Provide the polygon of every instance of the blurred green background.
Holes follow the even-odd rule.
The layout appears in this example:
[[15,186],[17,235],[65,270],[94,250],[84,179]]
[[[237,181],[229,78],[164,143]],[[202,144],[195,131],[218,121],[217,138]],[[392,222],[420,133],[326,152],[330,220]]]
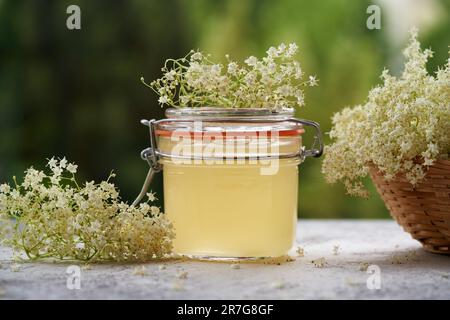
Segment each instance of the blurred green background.
[[[164,111],[158,106],[156,96],[139,82],[141,75],[150,80],[160,76],[160,68],[166,58],[182,56],[194,47],[210,53],[220,61],[226,52],[239,59],[251,54],[261,56],[270,45],[295,41],[300,47],[299,58],[307,74],[317,74],[321,85],[306,91],[306,106],[297,112],[298,117],[319,121],[325,132],[329,131],[331,114],[346,106],[363,103],[369,90],[379,82],[379,75],[384,67],[400,73],[402,64],[401,49],[405,44],[409,27],[416,24],[421,30],[420,37],[423,47],[433,47],[435,57],[429,67],[431,72],[445,62],[450,41],[450,1],[412,0],[361,1],[339,0],[316,1],[282,0],[278,1],[260,0],[215,1],[209,0],[134,0],[110,1],[104,0],[64,1],[36,0],[30,1],[0,0],[0,181],[8,181],[12,175],[19,175],[29,166],[42,167],[50,156],[64,156],[80,165],[81,179],[104,179],[113,168],[118,174],[116,181],[125,200],[132,201],[140,189],[148,167],[139,157],[139,152],[148,145],[147,130],[138,123],[141,118],[162,118]],[[321,160],[311,159],[301,165],[299,216],[311,218],[384,218],[390,216],[375,192],[369,200],[348,197],[341,186],[327,186],[320,171]],[[75,3],[81,7],[81,30],[67,30],[66,25],[66,7]],[[366,29],[367,9],[369,4],[381,5],[382,30]],[[152,187],[162,199],[162,180],[160,174]]]

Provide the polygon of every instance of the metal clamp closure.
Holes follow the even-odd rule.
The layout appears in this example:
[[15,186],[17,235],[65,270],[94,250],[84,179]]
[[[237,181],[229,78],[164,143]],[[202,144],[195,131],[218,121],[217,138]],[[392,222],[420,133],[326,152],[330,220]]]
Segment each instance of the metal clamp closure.
[[[155,125],[165,122],[181,122],[192,121],[194,120],[178,119],[167,119],[157,120],[154,119],[150,120],[141,120],[141,123],[149,127],[150,141],[150,146],[141,152],[141,158],[148,162],[150,168],[141,191],[138,196],[134,201],[132,205],[135,206],[142,200],[146,193],[155,174],[162,170],[162,165],[159,161],[160,156],[171,156],[160,152],[157,146],[155,130]],[[299,157],[300,161],[304,161],[306,157],[319,157],[322,155],[324,146],[323,143],[322,135],[319,124],[313,121],[293,118],[290,118],[283,121],[288,121],[298,123],[304,126],[309,126],[315,129],[314,138],[311,149],[306,149],[303,145],[297,153],[288,156],[284,156],[281,158],[292,157]],[[222,119],[216,118],[214,119],[202,119],[203,122],[217,122],[222,120],[229,122],[261,123],[277,122],[281,120],[251,119],[240,120],[238,119]]]

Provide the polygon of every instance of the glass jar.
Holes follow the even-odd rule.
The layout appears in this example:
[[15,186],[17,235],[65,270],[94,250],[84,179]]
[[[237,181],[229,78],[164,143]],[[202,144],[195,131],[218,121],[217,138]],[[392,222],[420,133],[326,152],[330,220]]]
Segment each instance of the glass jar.
[[[135,203],[139,202],[146,191],[154,173],[163,169],[164,195],[164,210],[175,229],[176,237],[173,243],[175,254],[206,258],[241,258],[274,257],[286,254],[293,246],[296,236],[298,184],[298,165],[308,156],[319,157],[323,149],[320,129],[317,123],[293,118],[293,109],[270,110],[265,109],[187,108],[169,109],[165,112],[168,119],[141,121],[150,128],[151,147],[142,151],[142,157],[148,161],[151,167],[142,191]],[[319,142],[319,147],[306,150],[302,145],[302,135],[305,126],[312,126],[316,131],[314,143]]]

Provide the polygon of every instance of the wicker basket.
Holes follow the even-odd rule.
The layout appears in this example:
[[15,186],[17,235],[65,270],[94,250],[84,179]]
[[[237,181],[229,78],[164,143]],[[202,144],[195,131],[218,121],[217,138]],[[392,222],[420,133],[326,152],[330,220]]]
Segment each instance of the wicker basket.
[[404,175],[400,175],[391,181],[386,181],[382,175],[374,165],[370,166],[370,174],[377,189],[394,219],[415,239],[421,242],[425,250],[436,253],[450,254],[450,161],[446,160],[440,160],[430,167],[423,182],[418,185],[414,188],[406,179]]

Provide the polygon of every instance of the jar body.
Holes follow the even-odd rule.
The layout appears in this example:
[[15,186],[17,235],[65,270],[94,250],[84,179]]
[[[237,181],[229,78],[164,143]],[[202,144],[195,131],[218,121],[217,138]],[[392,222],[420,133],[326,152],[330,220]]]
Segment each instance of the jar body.
[[261,175],[261,164],[214,164],[210,165],[198,164],[176,164],[170,161],[164,161],[164,194],[165,212],[175,228],[174,252],[186,255],[208,257],[272,257],[286,254],[294,244],[296,231],[298,183],[298,160],[290,159],[281,159],[276,174]]
[[283,110],[279,111],[246,109],[225,110],[216,108],[179,110],[170,109],[165,112],[169,119],[157,121],[153,129],[150,125],[152,138],[154,132],[157,149],[154,153],[163,170],[164,192],[164,211],[176,230],[172,248],[175,253],[189,256],[215,258],[249,258],[282,256],[288,253],[295,241],[297,219],[298,175],[298,166],[302,160],[303,151],[301,135],[304,131],[302,122],[292,118],[293,110]]

